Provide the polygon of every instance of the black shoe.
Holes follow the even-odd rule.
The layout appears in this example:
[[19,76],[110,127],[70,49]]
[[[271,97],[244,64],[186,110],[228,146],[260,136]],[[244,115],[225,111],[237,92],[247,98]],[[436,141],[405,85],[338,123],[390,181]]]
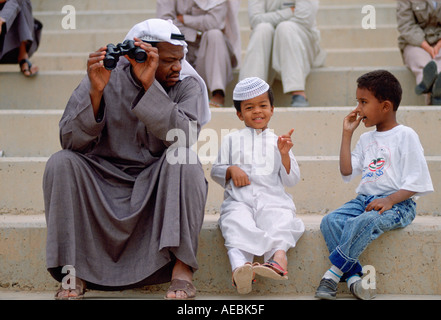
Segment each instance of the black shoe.
[[435,81],[436,80],[438,75],[437,64],[432,60],[424,67],[423,72],[423,78],[421,82],[415,88],[415,93],[418,95],[428,93],[431,91]]
[[315,298],[330,300],[332,300],[336,299],[337,288],[338,284],[334,281],[332,279],[322,278],[315,294]]
[[434,83],[432,88],[431,103],[433,105],[441,105],[441,72],[436,79]]

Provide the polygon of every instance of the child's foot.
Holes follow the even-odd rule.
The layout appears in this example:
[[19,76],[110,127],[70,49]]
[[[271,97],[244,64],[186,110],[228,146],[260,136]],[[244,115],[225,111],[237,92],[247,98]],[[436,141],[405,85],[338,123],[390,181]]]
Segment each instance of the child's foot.
[[265,277],[276,280],[288,280],[288,275],[287,277],[288,272],[277,262],[274,260],[268,260],[267,262],[261,265],[257,265],[253,267],[254,272],[259,275]]
[[238,293],[241,294],[246,294],[250,293],[252,289],[252,285],[254,276],[253,269],[252,265],[247,263],[247,264],[237,268],[233,271],[233,277],[232,275],[233,284],[236,288]]
[[322,278],[318,287],[315,294],[315,298],[323,299],[328,300],[332,300],[336,299],[336,295],[337,291],[338,283],[331,279],[326,278]]
[[362,283],[362,279],[359,279],[350,285],[350,290],[353,295],[357,298],[361,300],[370,300],[376,297],[376,290],[374,289],[369,289],[371,288],[366,289],[364,288]]

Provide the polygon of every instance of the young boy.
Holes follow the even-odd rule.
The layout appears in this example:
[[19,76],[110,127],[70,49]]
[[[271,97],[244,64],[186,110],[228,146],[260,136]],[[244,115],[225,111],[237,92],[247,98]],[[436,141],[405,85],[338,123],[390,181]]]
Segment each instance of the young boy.
[[[397,79],[387,71],[379,70],[365,74],[357,80],[358,86],[356,93],[358,105],[344,120],[340,156],[340,170],[344,181],[348,182],[360,174],[361,181],[356,191],[358,196],[335,211],[324,217],[321,223],[321,230],[330,253],[331,268],[324,275],[316,292],[316,297],[322,299],[336,299],[337,284],[345,279],[352,294],[359,299],[371,299],[376,295],[374,290],[363,287],[360,275],[362,268],[358,259],[370,242],[379,237],[382,233],[409,225],[416,216],[416,205],[413,198],[421,196],[433,191],[431,178],[418,135],[410,128],[397,123],[396,113],[401,101],[402,89]],[[351,155],[351,138],[361,121],[368,127],[376,126],[376,130],[362,134],[354,150]]]
[[[254,273],[274,279],[287,279],[287,260],[286,253],[289,248],[294,247],[304,231],[304,223],[295,216],[295,206],[290,195],[285,191],[284,186],[294,186],[300,179],[300,171],[291,149],[293,145],[291,138],[293,128],[288,134],[277,137],[267,126],[273,114],[273,94],[268,84],[259,78],[246,78],[237,84],[232,95],[238,118],[244,122],[246,127],[225,136],[217,159],[212,168],[211,178],[225,188],[224,201],[221,207],[219,223],[225,242],[233,273],[233,283],[240,294],[250,293]],[[255,255],[264,256],[265,264],[252,263]]]

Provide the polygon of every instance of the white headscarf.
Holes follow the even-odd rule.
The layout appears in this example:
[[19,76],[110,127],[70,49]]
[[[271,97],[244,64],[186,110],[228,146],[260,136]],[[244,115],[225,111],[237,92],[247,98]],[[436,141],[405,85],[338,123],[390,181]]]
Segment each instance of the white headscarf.
[[[186,42],[182,40],[183,36],[178,28],[173,23],[171,20],[155,19],[149,19],[137,24],[129,31],[124,40],[132,40],[136,37],[149,42],[166,42],[184,47],[184,55],[188,51]],[[192,66],[188,63],[184,57],[182,63],[182,69],[180,73],[180,79],[182,80],[189,76],[191,76],[198,80],[203,94],[201,107],[198,111],[198,120],[201,126],[207,123],[211,118],[211,112],[209,106],[209,101],[207,88],[205,83]]]

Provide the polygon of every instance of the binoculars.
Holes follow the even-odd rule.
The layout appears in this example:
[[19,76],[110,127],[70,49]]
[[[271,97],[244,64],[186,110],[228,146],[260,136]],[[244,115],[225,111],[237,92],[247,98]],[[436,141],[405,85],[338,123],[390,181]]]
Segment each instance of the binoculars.
[[115,69],[119,60],[120,56],[128,55],[131,59],[135,59],[136,62],[141,63],[145,62],[147,58],[147,53],[142,48],[135,46],[134,41],[132,40],[126,40],[122,43],[120,43],[115,46],[114,44],[107,44],[107,52],[103,61],[104,66],[107,70],[111,70]]

